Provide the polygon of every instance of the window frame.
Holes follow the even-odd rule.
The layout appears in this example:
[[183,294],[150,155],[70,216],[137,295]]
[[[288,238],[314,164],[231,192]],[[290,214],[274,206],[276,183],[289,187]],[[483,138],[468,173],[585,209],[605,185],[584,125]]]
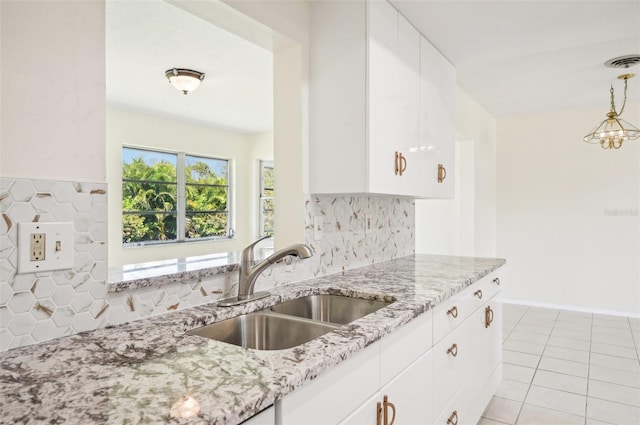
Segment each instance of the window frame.
[[[265,200],[271,199],[273,204],[275,193],[275,183],[273,187],[269,188],[272,192],[272,196],[265,196],[264,171],[265,168],[270,168],[274,170],[274,160],[259,160],[258,165],[258,178],[259,182],[258,186],[259,190],[258,197],[258,237],[263,237],[269,235],[274,236],[274,228],[270,234],[265,233],[265,216],[264,212],[265,210],[263,206]],[[275,204],[272,210],[272,214],[275,214]]]
[[[167,183],[161,182],[159,183],[176,185],[176,239],[168,240],[151,240],[127,243],[122,240],[122,246],[126,248],[165,245],[210,241],[226,241],[234,239],[235,233],[235,212],[233,207],[234,203],[235,189],[233,175],[234,162],[232,158],[193,153],[152,147],[131,145],[122,145],[121,156],[124,149],[131,149],[155,153],[176,155],[176,182]],[[186,208],[186,188],[188,184],[195,185],[187,182],[185,173],[186,167],[186,160],[187,156],[191,157],[223,161],[227,163],[227,192],[226,206],[227,224],[226,235],[220,236],[208,236],[196,238],[186,238],[186,218],[188,212]],[[123,159],[120,163],[120,176],[121,184],[126,183],[122,173]],[[125,211],[122,207],[123,193],[120,198],[122,217],[126,214],[133,214]],[[141,211],[137,214],[158,214],[158,211]],[[128,182],[142,181],[127,179]],[[203,186],[221,186],[204,184]],[[121,227],[121,235],[124,228]],[[120,221],[122,227],[122,219]]]

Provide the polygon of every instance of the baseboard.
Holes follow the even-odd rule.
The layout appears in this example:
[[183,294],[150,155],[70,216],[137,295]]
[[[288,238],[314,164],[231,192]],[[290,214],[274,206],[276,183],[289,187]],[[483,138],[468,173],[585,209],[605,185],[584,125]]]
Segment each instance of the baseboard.
[[596,314],[605,315],[636,318],[640,320],[640,313],[625,312],[601,309],[596,309],[588,308],[566,305],[562,305],[529,301],[509,299],[502,298],[501,300],[503,304],[512,304],[553,309],[564,310]]

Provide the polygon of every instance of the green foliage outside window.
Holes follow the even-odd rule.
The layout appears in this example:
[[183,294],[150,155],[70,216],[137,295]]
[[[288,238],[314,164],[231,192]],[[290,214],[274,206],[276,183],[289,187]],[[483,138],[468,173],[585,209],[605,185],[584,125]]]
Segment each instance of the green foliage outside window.
[[274,232],[274,167],[272,161],[261,161],[261,173],[260,184],[261,188],[260,199],[260,212],[261,216],[260,227],[260,236],[265,236],[269,235],[273,236]]
[[[228,235],[228,161],[216,159],[173,154],[129,148],[123,148],[123,193],[122,197],[123,215],[123,228],[122,241],[126,244],[154,241],[170,241],[211,237],[224,237]],[[184,157],[184,164],[179,164],[184,170],[184,179],[178,179],[178,161]],[[181,213],[185,224],[184,232],[178,233],[178,218]],[[183,203],[178,198],[178,185],[184,185],[185,198]]]
[[186,187],[186,224],[185,237],[189,239],[216,236],[225,236],[228,232],[228,221],[227,206],[228,196],[227,161],[187,156],[185,169]]

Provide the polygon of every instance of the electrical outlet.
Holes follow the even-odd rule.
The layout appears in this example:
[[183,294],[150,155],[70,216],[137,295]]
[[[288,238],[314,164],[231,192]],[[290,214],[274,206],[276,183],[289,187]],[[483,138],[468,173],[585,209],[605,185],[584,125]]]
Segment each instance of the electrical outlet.
[[30,249],[29,247],[30,255],[30,261],[41,261],[45,260],[46,252],[46,233],[32,233],[29,238],[30,242]]
[[52,222],[27,222],[18,224],[18,273],[38,272],[73,268],[74,250],[73,223],[69,222],[60,223]]

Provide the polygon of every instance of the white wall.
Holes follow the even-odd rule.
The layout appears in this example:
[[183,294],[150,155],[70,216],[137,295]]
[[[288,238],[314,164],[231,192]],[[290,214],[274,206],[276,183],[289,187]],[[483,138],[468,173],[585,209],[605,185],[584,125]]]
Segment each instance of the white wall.
[[[106,182],[105,100],[105,1],[76,2],[64,1],[36,1],[32,2],[3,0],[0,4],[0,37],[1,46],[0,83],[3,107],[0,113],[0,176],[80,181]],[[284,2],[231,2],[236,8],[271,27],[274,47],[286,51],[297,44],[300,50],[297,64],[293,64],[293,71],[284,76],[292,85],[308,82],[307,50],[308,40],[308,5],[301,3],[292,7]],[[302,122],[289,121],[295,128],[286,137],[294,146],[284,152],[291,171],[303,173],[307,139],[307,110],[306,87],[298,87],[294,97],[287,92],[279,107],[297,110]],[[279,205],[287,210],[291,219],[280,220],[292,240],[302,242],[304,232],[304,196],[305,175],[284,175],[288,182],[301,182],[298,187],[281,192],[291,194],[279,200]],[[109,185],[109,199],[117,195],[118,186]],[[290,39],[285,41],[273,31],[285,34]],[[280,120],[286,120],[287,114],[283,109]],[[297,73],[297,79],[292,81],[290,76]],[[287,128],[287,120],[280,127]]]
[[416,253],[426,253],[452,255],[485,256],[495,256],[495,236],[496,220],[495,213],[496,121],[491,115],[463,91],[458,88],[456,92],[456,130],[457,134],[456,151],[456,183],[455,198],[451,200],[416,200]]
[[[258,191],[258,172],[257,163],[259,159],[273,160],[272,134],[247,135],[122,109],[108,107],[107,112],[107,180],[110,188],[109,205],[109,265],[114,266],[149,261],[240,250],[256,237],[256,199]],[[233,240],[196,242],[187,244],[173,245],[123,248],[121,237],[122,231],[121,192],[122,165],[121,151],[123,145],[181,151],[191,154],[227,158],[233,161],[234,169],[232,175],[236,189],[234,200],[236,236]]]
[[[497,255],[507,258],[509,266],[505,270],[505,297],[526,302],[545,303],[584,309],[633,313],[640,314],[640,141],[628,142],[620,150],[610,151],[582,142],[582,136],[604,118],[604,110],[575,110],[498,119]],[[632,122],[639,122],[639,105],[628,105],[624,117]]]
[[105,94],[104,90],[105,72],[105,7],[103,2],[55,1],[4,1],[0,2],[1,18],[1,86],[2,100],[0,146],[0,173],[4,176],[105,182]]
[[[266,48],[272,49],[274,54],[274,150],[276,191],[275,196],[276,213],[274,226],[276,235],[275,242],[276,248],[304,241],[304,194],[308,192],[308,132],[309,38],[310,11],[308,2],[245,0],[226,0],[222,2],[248,17],[261,23],[268,31],[253,31],[241,34],[246,38]],[[189,10],[213,22],[219,19],[218,6],[213,2],[172,2],[185,9]],[[243,25],[240,21],[226,22],[228,28],[235,31]]]

